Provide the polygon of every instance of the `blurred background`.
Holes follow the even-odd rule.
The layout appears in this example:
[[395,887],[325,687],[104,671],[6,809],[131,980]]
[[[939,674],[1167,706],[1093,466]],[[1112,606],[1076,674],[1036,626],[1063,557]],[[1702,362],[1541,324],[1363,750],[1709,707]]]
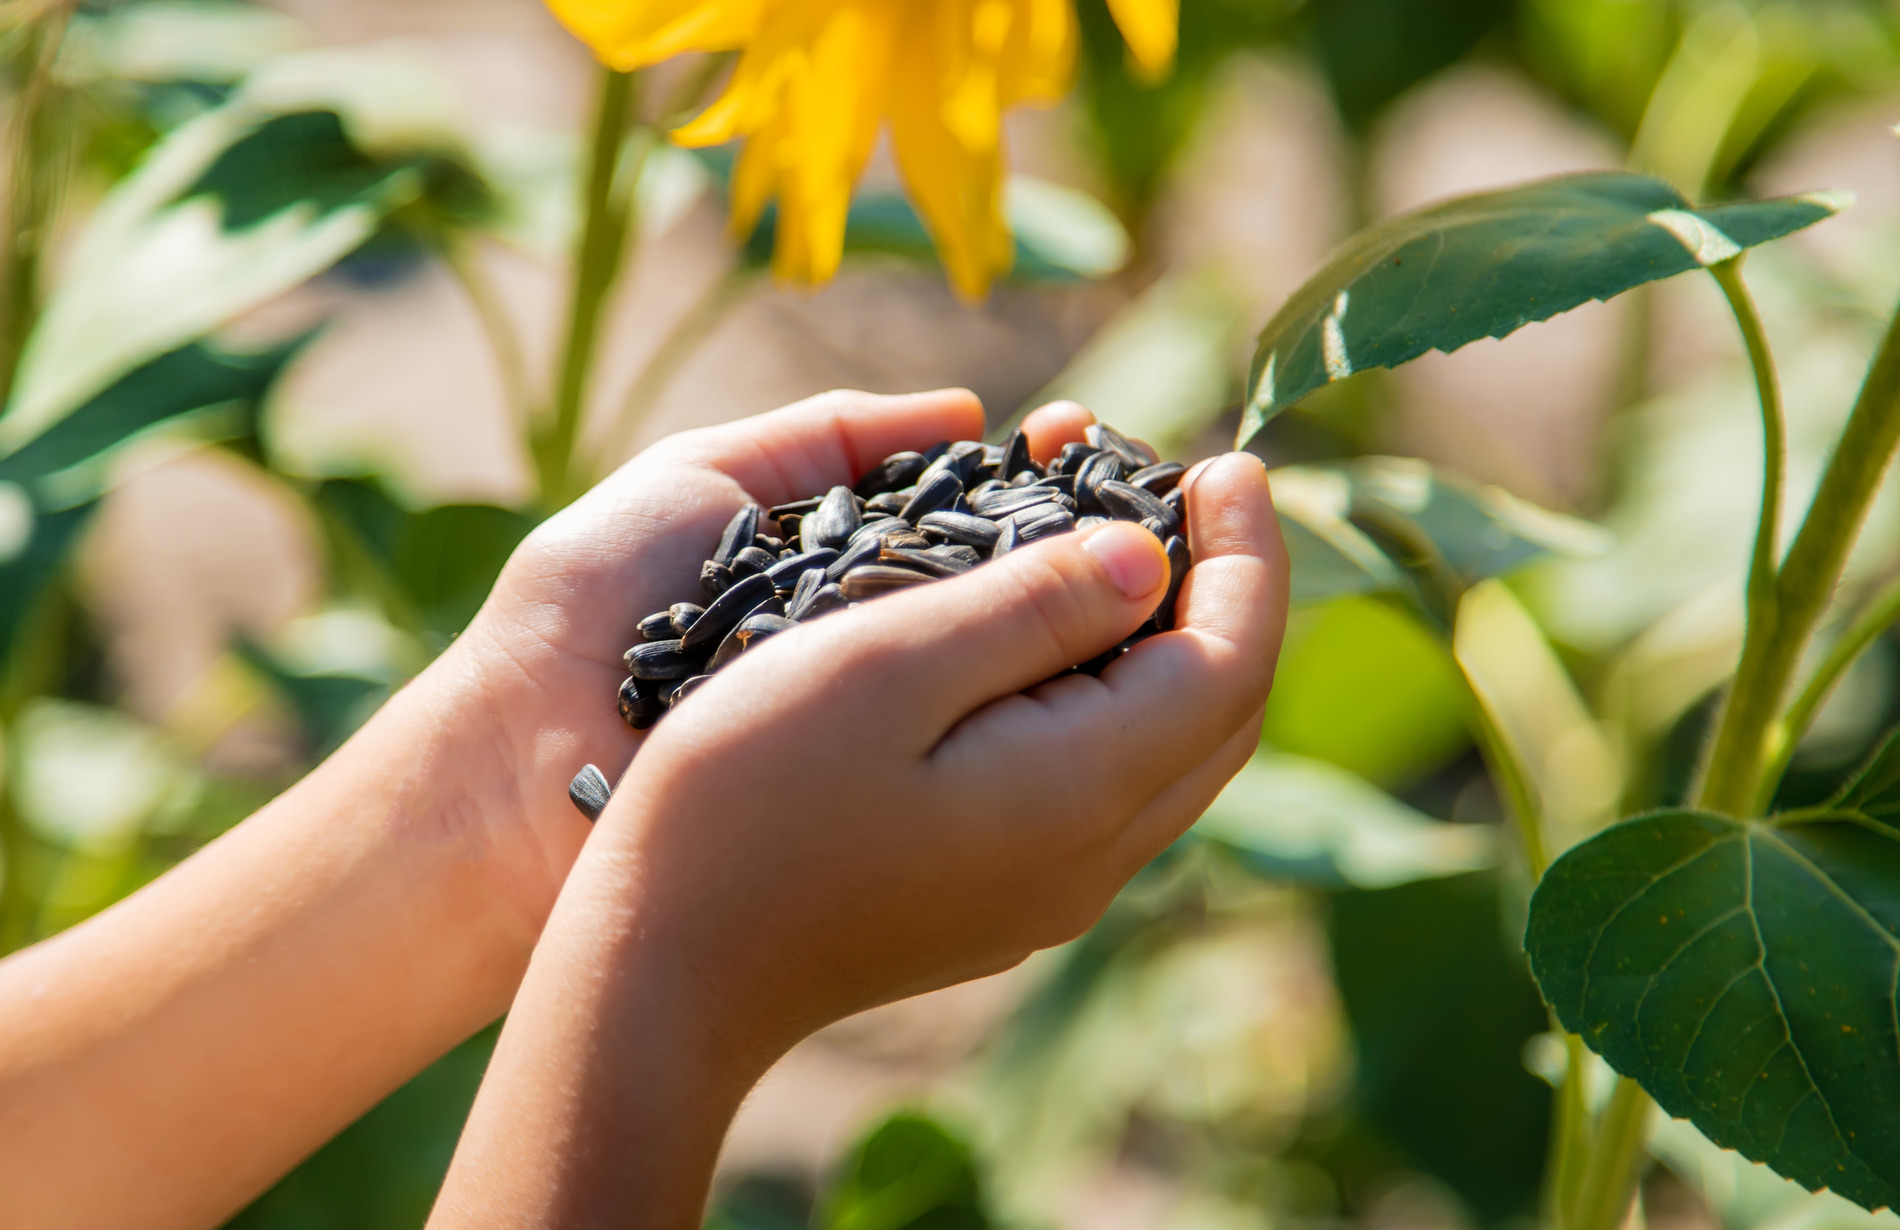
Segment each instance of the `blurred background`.
[[[1471,723],[1469,677],[1505,715],[1557,830],[1572,838],[1682,792],[1714,691],[1732,667],[1762,462],[1752,386],[1718,290],[1685,278],[1315,394],[1256,440],[1299,524],[1296,609],[1258,757],[1193,834],[1142,875],[1089,936],[1010,973],[847,1020],[798,1047],[754,1093],[728,1139],[713,1221],[728,1227],[1482,1227],[1533,1221],[1548,1132],[1553,1037],[1518,948],[1524,893]],[[5,13],[9,216],[0,372],[11,391],[0,433],[0,953],[43,939],[136,889],[293,782],[458,632],[539,510],[524,426],[559,349],[595,63],[533,0],[138,0],[70,6],[9,0]],[[1789,399],[1793,515],[1800,510],[1900,287],[1900,4],[1885,0],[1183,0],[1178,66],[1158,85],[1131,76],[1102,0],[1081,0],[1083,65],[1065,105],[1009,117],[1017,271],[980,306],[953,297],[880,152],[854,206],[844,270],[816,293],[771,283],[768,230],[737,243],[725,228],[726,151],[650,150],[629,193],[636,224],[608,303],[581,438],[604,468],[666,433],[759,412],[828,388],[972,387],[997,423],[1060,395],[1185,461],[1231,442],[1253,335],[1340,239],[1369,222],[1448,196],[1578,169],[1636,167],[1700,199],[1847,188],[1858,207],[1748,261]],[[246,1227],[419,1227],[494,1039],[492,1029],[458,1048],[298,1168],[231,1224]],[[1637,1218],[1684,1228],[1900,1225],[1797,1190],[1671,1123],[1659,1131]],[[1800,751],[1785,797],[1818,797],[1900,714],[1893,643],[1859,662]],[[1401,584],[1405,538],[1327,506],[1340,475],[1435,543],[1489,551],[1456,629]],[[1851,587],[1900,567],[1900,509],[1884,497],[1856,555]],[[648,73],[646,115],[678,84],[723,65],[690,60]],[[909,1182],[911,1213],[859,1197]]]

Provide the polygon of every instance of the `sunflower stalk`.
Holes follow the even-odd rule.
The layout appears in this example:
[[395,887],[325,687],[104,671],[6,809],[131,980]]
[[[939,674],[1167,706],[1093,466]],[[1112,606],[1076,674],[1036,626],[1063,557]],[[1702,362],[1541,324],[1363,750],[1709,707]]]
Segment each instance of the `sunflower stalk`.
[[39,308],[41,263],[62,183],[50,104],[55,87],[52,70],[70,18],[70,7],[62,2],[35,10],[13,31],[8,68],[16,87],[9,131],[6,243],[0,250],[0,406],[5,404]]
[[618,276],[634,213],[636,184],[650,142],[626,142],[637,105],[637,75],[602,68],[583,198],[583,222],[574,251],[570,300],[552,411],[536,435],[533,448],[540,484],[542,505],[550,512],[564,506],[577,494],[574,452],[577,445],[605,306]]

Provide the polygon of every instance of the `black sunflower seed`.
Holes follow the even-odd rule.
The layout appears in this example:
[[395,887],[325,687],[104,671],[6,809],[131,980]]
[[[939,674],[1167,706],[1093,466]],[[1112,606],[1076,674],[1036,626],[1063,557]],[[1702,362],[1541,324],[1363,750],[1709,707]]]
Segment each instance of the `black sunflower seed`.
[[795,620],[804,618],[814,595],[827,583],[825,569],[816,568],[800,573],[790,598],[786,600],[786,615]]
[[774,506],[768,510],[768,515],[775,521],[782,522],[787,515],[801,517],[815,510],[823,501],[824,497],[820,496],[790,502]]
[[821,572],[839,557],[839,552],[833,548],[822,548],[794,555],[779,561],[765,571],[778,591],[793,589],[802,579],[805,574],[815,569]]
[[1191,565],[1190,551],[1183,538],[1175,536],[1166,539],[1166,551],[1169,563],[1169,581],[1165,596],[1153,617],[1155,627],[1162,631],[1171,630],[1175,624],[1177,602],[1182,584]]
[[1029,542],[1069,532],[1075,528],[1075,520],[1069,510],[1058,504],[1040,504],[1009,517],[1009,524],[1015,527],[1022,542]]
[[926,514],[917,525],[926,538],[949,543],[961,544],[985,551],[993,547],[1001,529],[994,521],[978,515],[940,511]]
[[636,629],[643,641],[658,641],[676,638],[679,634],[674,631],[670,611],[663,611],[648,616],[639,621]]
[[878,564],[866,564],[855,568],[846,574],[840,586],[843,596],[851,600],[863,600],[901,588],[930,581],[931,577],[910,568]]
[[688,651],[683,639],[641,643],[629,649],[624,656],[625,664],[631,676],[644,682],[659,682],[686,677],[698,672],[699,655]]
[[771,568],[777,561],[777,555],[756,546],[748,546],[736,554],[730,567],[734,578],[742,578]]
[[971,566],[960,561],[932,554],[929,550],[887,548],[881,552],[878,560],[878,564],[910,568],[929,577],[942,578],[958,575],[969,570]]
[[710,650],[735,626],[761,603],[773,597],[775,587],[770,577],[763,573],[756,573],[736,582],[711,603],[683,637],[683,647],[690,651]]
[[829,582],[838,583],[849,570],[862,564],[875,561],[883,546],[881,536],[875,532],[862,534],[851,543],[842,554],[827,567],[825,575]]
[[1002,457],[998,464],[998,476],[1009,480],[1026,471],[1033,470],[1034,465],[1026,435],[1019,427],[1010,436],[1003,447]]
[[590,822],[596,821],[611,798],[611,788],[600,770],[591,763],[584,766],[570,782],[568,790],[570,799]]
[[1015,521],[1010,520],[1003,523],[997,540],[990,553],[990,559],[997,559],[1020,546],[1023,541]]
[[725,529],[713,557],[715,561],[729,569],[740,551],[751,544],[758,531],[761,509],[756,503],[747,503],[734,516]]
[[668,610],[674,637],[683,637],[686,632],[704,611],[704,607],[690,602],[674,603]]
[[1089,426],[1085,431],[1085,437],[1092,448],[1114,452],[1121,458],[1129,472],[1136,471],[1156,463],[1157,459],[1149,449],[1137,444],[1105,424],[1096,423]]
[[920,482],[917,490],[898,515],[914,525],[927,513],[953,507],[962,494],[962,482],[953,469],[942,469]]
[[841,586],[835,583],[828,583],[819,588],[798,618],[801,622],[813,620],[830,613],[847,608],[852,603],[843,593]]
[[732,584],[734,579],[731,570],[725,565],[716,560],[709,559],[702,564],[700,575],[700,583],[708,597],[715,600],[725,592]]
[[1161,499],[1142,489],[1117,481],[1109,481],[1101,484],[1098,490],[1098,497],[1109,515],[1114,519],[1139,522],[1148,518],[1161,522],[1168,532],[1162,535],[1163,540],[1180,532],[1180,520],[1177,514]]
[[1067,474],[1072,475],[1078,472],[1087,459],[1099,450],[1089,444],[1080,442],[1071,442],[1064,445],[1048,469],[1057,474]]
[[643,685],[640,680],[629,676],[620,687],[618,697],[619,711],[624,721],[633,729],[643,730],[652,726],[664,712],[665,706],[651,685]]
[[807,551],[823,548],[841,549],[858,529],[862,520],[856,499],[848,487],[836,486],[831,489],[818,509],[805,516],[801,524],[801,547]]
[[785,629],[796,626],[794,622],[778,614],[757,613],[750,615],[732,630],[722,642],[708,664],[706,673],[710,674],[716,672],[755,644]]
[[1076,474],[1074,496],[1079,511],[1088,514],[1104,515],[1106,511],[1099,499],[1099,488],[1102,482],[1122,479],[1125,469],[1122,459],[1109,450],[1092,455]]
[[974,567],[982,562],[983,554],[973,547],[961,544],[946,544],[931,547],[924,553],[945,559],[962,562],[966,569]]
[[897,516],[907,504],[915,486],[898,491],[882,493],[866,501],[866,513]]
[[905,451],[890,455],[858,480],[853,492],[868,500],[882,494],[889,493],[914,484],[930,462],[920,453]]
[[672,695],[671,704],[676,705],[694,691],[705,684],[711,677],[708,673],[690,677],[679,682]]
[[1163,498],[1177,487],[1187,468],[1179,462],[1166,461],[1145,467],[1129,475],[1125,482]]
[[971,512],[974,516],[998,520],[1004,519],[1012,514],[1035,505],[1054,501],[1061,497],[1061,492],[1052,487],[1041,484],[1017,488],[1004,487],[971,500]]

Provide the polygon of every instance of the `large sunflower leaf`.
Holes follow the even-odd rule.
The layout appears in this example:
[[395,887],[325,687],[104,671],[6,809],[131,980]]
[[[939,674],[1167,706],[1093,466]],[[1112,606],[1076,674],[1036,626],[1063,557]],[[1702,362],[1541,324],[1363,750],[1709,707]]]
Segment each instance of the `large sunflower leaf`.
[[1560,177],[1455,200],[1377,224],[1352,237],[1282,308],[1259,335],[1238,440],[1242,446],[1274,415],[1324,384],[1368,368],[1397,366],[1434,349],[1449,352],[1481,338],[1502,336],[1595,299],[1606,300],[1637,286],[1716,263],[1741,251],[1819,222],[1846,207],[1845,195],[1818,194],[1696,208],[1661,180],[1628,173],[1592,173]]
[[1533,971],[1558,1019],[1625,1075],[1635,1078],[1671,1115],[1689,1119],[1710,1139],[1816,1191],[1825,1187],[1872,1210],[1892,1205],[1900,1195],[1900,1000],[1900,833],[1854,812],[1742,821],[1699,811],[1673,810],[1636,817],[1574,847],[1551,867],[1532,898],[1526,944]]

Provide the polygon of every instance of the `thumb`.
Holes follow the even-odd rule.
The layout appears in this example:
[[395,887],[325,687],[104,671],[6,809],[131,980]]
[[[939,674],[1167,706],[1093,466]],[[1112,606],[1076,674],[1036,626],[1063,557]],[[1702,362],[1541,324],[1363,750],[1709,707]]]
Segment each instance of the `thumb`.
[[893,593],[855,611],[851,639],[857,651],[879,660],[860,677],[877,680],[880,690],[897,688],[938,733],[984,703],[1019,692],[1100,654],[1135,631],[1159,604],[1167,586],[1169,565],[1163,545],[1148,531],[1127,522],[1110,524],[1033,543],[958,577]]

